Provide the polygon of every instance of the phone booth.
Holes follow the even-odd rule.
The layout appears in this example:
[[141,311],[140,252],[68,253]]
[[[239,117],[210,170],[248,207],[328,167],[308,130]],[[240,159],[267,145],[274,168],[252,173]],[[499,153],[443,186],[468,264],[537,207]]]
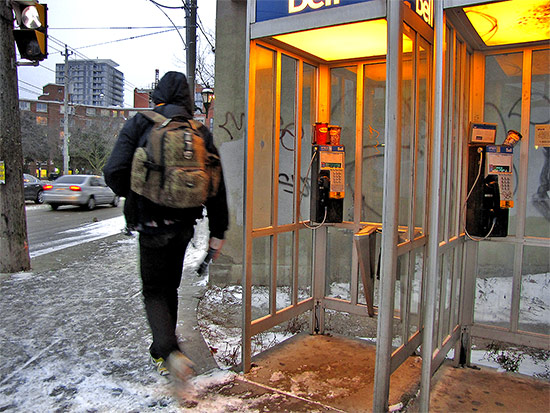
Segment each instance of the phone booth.
[[[379,382],[382,404],[387,403],[390,374],[408,359],[421,342],[422,280],[425,274],[424,256],[427,244],[428,169],[431,143],[433,34],[433,8],[418,8],[415,2],[395,2],[394,10],[387,9],[385,1],[312,2],[276,2],[258,0],[248,6],[254,21],[250,26],[248,76],[245,244],[243,370],[250,369],[253,336],[305,313],[309,315],[311,333],[324,334],[327,314],[346,312],[363,318],[375,332],[380,325],[379,314],[385,314],[383,328],[389,341],[372,352],[372,365],[377,357],[389,361],[393,358],[394,368],[383,373]],[[256,286],[270,286],[270,308],[262,314],[254,308]],[[384,195],[393,201],[390,222],[385,219]],[[381,294],[382,280],[390,280],[391,293],[387,299]],[[393,26],[396,36],[387,36]],[[397,353],[391,343],[399,342]],[[387,120],[387,110],[395,120]]]
[[[251,371],[254,337],[306,314],[312,336],[326,334],[327,319],[340,312],[361,318],[362,328],[373,333],[372,367],[360,356],[353,367],[371,371],[371,405],[374,411],[386,411],[390,402],[390,378],[422,350],[422,362],[414,378],[421,390],[421,406],[428,406],[431,376],[452,349],[462,363],[470,357],[464,344],[470,340],[474,315],[475,274],[480,238],[509,237],[509,214],[515,198],[512,159],[516,153],[493,142],[472,142],[474,126],[483,132],[493,122],[483,118],[483,100],[476,91],[483,89],[481,62],[484,56],[471,47],[472,28],[463,25],[467,10],[460,1],[450,1],[446,12],[442,1],[329,0],[319,1],[299,0],[279,1],[257,0],[247,2],[246,99],[246,127],[245,142],[242,371]],[[261,286],[270,292],[267,310],[255,306]],[[305,358],[311,347],[298,350]]]

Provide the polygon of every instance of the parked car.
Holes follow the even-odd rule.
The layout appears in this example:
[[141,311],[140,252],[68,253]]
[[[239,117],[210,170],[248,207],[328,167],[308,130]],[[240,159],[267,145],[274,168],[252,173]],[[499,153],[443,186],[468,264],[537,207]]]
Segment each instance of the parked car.
[[57,210],[60,205],[75,205],[80,206],[89,210],[93,210],[97,205],[104,204],[109,204],[114,207],[118,206],[119,198],[106,184],[103,177],[95,175],[63,175],[51,183],[44,186],[44,193],[43,198],[45,203],[49,204],[53,210]]
[[45,183],[39,179],[31,175],[27,174],[23,174],[25,200],[33,201],[37,204],[43,204],[43,187]]

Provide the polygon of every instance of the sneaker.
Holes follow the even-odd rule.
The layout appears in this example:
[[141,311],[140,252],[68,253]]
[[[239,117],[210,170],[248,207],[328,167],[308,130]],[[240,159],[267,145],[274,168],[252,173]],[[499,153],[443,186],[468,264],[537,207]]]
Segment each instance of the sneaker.
[[157,372],[162,376],[166,376],[170,374],[170,373],[166,366],[166,361],[161,357],[156,358],[151,355],[151,359],[152,363],[156,366]]
[[183,382],[187,381],[190,377],[194,375],[194,363],[187,357],[179,351],[173,351],[168,357],[166,362],[166,366],[170,374],[177,379]]

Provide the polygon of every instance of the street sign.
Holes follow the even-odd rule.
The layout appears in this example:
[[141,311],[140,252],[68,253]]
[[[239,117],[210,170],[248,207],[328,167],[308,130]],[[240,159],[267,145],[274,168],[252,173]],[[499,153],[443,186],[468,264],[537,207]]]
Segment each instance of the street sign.
[[5,184],[5,165],[4,161],[0,161],[0,184]]

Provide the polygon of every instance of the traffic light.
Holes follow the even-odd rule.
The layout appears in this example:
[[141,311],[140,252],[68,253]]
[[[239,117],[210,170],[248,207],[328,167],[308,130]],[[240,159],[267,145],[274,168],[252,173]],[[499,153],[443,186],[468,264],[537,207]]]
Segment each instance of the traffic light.
[[13,32],[15,41],[21,57],[33,61],[43,61],[47,56],[47,4],[39,4],[33,0],[16,0],[12,3],[18,26]]

